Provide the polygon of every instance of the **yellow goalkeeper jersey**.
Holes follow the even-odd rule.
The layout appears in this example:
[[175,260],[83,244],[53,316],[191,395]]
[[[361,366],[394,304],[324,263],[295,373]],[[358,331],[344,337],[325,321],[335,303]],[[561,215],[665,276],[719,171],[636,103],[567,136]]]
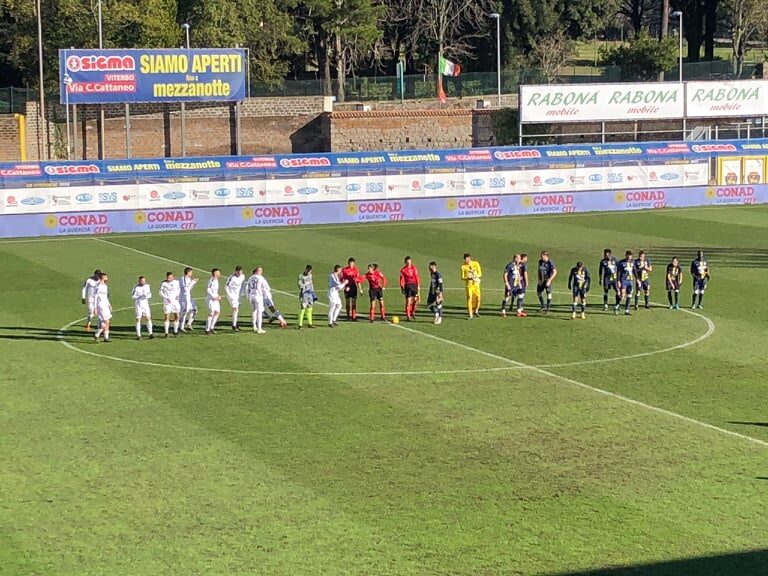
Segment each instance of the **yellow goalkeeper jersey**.
[[482,272],[480,263],[476,261],[472,261],[468,264],[462,264],[460,268],[461,278],[467,287],[478,285],[480,284],[480,280],[482,276]]

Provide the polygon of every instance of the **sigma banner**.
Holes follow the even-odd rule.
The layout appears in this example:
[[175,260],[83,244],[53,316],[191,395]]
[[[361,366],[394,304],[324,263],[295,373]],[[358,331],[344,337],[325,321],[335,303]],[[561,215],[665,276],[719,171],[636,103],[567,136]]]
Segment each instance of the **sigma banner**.
[[520,86],[520,115],[522,123],[551,123],[669,119],[768,116],[768,80],[749,81],[715,81],[676,83],[584,84],[531,85]]
[[671,119],[684,117],[684,86],[679,83],[645,83],[615,84],[580,84],[524,85],[520,86],[520,118],[523,123],[576,122],[618,120]]
[[691,118],[747,117],[752,116],[768,116],[768,81],[762,80],[753,81],[730,81],[687,82],[686,87],[686,115]]
[[245,49],[142,49],[86,50],[59,50],[60,78],[60,103],[75,104],[153,102],[237,101],[245,99],[247,90],[246,81],[247,59]]
[[0,215],[0,236],[11,237],[46,236],[202,230],[211,229],[291,226],[314,224],[344,224],[433,219],[476,218],[532,214],[558,215],[592,211],[618,211],[714,205],[748,205],[768,202],[768,184],[751,186],[702,186],[690,188],[652,189],[574,193],[502,195],[384,200],[335,201],[322,203],[300,203],[273,205],[251,205],[196,208],[157,208],[150,210],[107,210],[87,212],[64,213],[53,210],[46,213],[18,215]]

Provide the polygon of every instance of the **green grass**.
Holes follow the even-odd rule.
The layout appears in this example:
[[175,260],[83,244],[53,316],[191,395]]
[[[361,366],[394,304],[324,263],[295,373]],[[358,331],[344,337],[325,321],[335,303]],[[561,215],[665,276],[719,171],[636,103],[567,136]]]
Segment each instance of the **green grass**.
[[[764,574],[767,562],[768,423],[765,410],[768,270],[768,206],[705,209],[326,227],[123,236],[0,243],[0,265],[6,276],[0,319],[0,575],[315,574]],[[128,294],[137,274],[145,274],[156,291],[165,271],[181,269],[164,258],[201,268],[263,265],[289,322],[295,323],[294,279],[307,261],[315,266],[318,287],[324,288],[329,268],[354,254],[361,263],[377,260],[392,281],[406,252],[425,272],[427,260],[437,259],[448,282],[448,314],[442,326],[433,326],[424,314],[408,325],[345,323],[335,330],[270,330],[263,336],[223,333],[209,339],[198,333],[177,339],[133,342],[130,310],[117,313],[112,344],[94,345],[77,324],[63,335],[74,351],[57,342],[58,330],[81,317],[80,282],[96,266],[109,271],[114,308],[129,308]],[[697,248],[706,249],[714,274],[703,312],[715,325],[714,334],[692,346],[651,355],[599,363],[585,362],[657,351],[695,340],[709,329],[705,318],[660,307],[625,318],[603,313],[596,292],[586,321],[570,321],[564,275],[577,259],[584,259],[594,272],[603,247],[647,249],[654,265],[654,300],[663,301],[662,274],[668,258],[678,253],[687,265]],[[554,315],[539,316],[530,293],[528,319],[498,317],[500,271],[513,252],[536,253],[546,247],[561,271]],[[485,316],[470,322],[464,319],[457,270],[461,254],[469,249],[485,267]],[[387,292],[390,313],[401,312],[399,293]],[[134,364],[81,353],[76,350],[132,360]],[[193,367],[245,371],[249,373],[195,371]],[[410,377],[371,373],[415,371]],[[316,307],[317,324],[323,325],[324,307]],[[687,283],[682,303],[690,305]]]
[[[619,45],[620,41],[600,41],[582,41],[576,43],[575,63],[585,66],[594,66],[596,61],[600,61],[600,50],[609,47]],[[763,62],[768,54],[766,46],[762,48],[754,47],[748,49],[745,55],[745,62]],[[732,58],[732,47],[728,44],[718,44],[715,45],[714,52],[715,59],[730,61]],[[684,50],[687,50],[687,43],[684,41]],[[676,27],[671,33],[676,34]],[[569,69],[572,67],[565,67]]]

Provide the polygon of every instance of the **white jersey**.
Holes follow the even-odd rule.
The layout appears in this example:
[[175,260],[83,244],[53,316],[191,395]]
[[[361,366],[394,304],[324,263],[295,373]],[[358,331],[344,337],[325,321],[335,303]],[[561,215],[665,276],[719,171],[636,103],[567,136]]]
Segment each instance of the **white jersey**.
[[180,290],[180,297],[182,301],[191,302],[192,298],[192,290],[199,280],[198,278],[193,278],[188,276],[184,276],[179,280]]
[[160,286],[159,293],[165,303],[178,302],[180,298],[180,293],[181,291],[179,282],[176,280],[171,281],[163,281]]
[[150,315],[149,301],[152,297],[150,285],[146,284],[142,285],[137,284],[133,287],[131,296],[134,301],[135,305],[136,318],[143,316],[149,317]]
[[273,306],[273,299],[271,287],[268,282],[266,278],[262,276],[263,284],[264,301],[267,306]]
[[245,282],[245,278],[244,274],[237,275],[233,274],[228,277],[226,282],[225,289],[227,293],[230,297],[239,297],[242,291]]
[[339,293],[343,290],[347,283],[346,281],[342,281],[336,272],[329,275],[329,285],[328,296],[331,301],[335,301],[340,298]]
[[219,279],[212,276],[209,280],[207,287],[206,297],[208,301],[217,301],[219,298]]
[[96,290],[100,282],[96,277],[93,276],[86,278],[83,285],[81,294],[81,299],[86,300],[86,302],[93,302],[95,298]]
[[111,319],[112,314],[112,310],[109,298],[108,288],[107,284],[100,282],[96,288],[95,293],[95,301],[97,314],[103,322],[104,321]]
[[266,281],[262,275],[254,274],[248,278],[246,285],[246,291],[247,297],[250,302],[264,302],[266,296],[265,289]]

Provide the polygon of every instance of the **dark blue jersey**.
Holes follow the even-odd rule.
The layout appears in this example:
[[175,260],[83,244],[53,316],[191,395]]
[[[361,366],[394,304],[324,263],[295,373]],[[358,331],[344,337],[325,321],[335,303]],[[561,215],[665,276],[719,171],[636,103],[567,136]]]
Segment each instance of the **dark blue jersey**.
[[633,282],[635,278],[634,271],[634,266],[633,261],[625,258],[619,261],[617,267],[617,274],[619,282]]
[[617,280],[617,272],[618,264],[615,257],[611,256],[612,257],[604,258],[600,261],[599,268],[599,277],[603,284],[609,284]]
[[646,259],[642,261],[638,259],[634,261],[634,268],[635,278],[640,282],[645,282],[649,281],[651,264],[650,260]]
[[507,264],[505,268],[505,275],[506,281],[512,289],[522,287],[523,282],[519,264],[513,261]]
[[443,291],[443,276],[438,270],[430,274],[429,297],[433,298],[442,293]]
[[586,292],[590,290],[591,280],[590,273],[586,267],[579,268],[573,267],[570,272],[568,282],[568,288],[574,291],[581,291]]
[[539,283],[542,284],[546,283],[554,274],[555,270],[555,266],[552,260],[539,260],[538,265],[538,275]]
[[521,281],[521,287],[524,288],[527,286],[527,282],[526,278],[528,269],[527,264],[527,262],[521,262],[519,266]]
[[708,279],[709,275],[708,262],[704,259],[695,258],[691,264],[690,272],[693,277],[697,279]]
[[682,267],[676,266],[671,263],[667,265],[666,273],[667,281],[667,285],[674,288],[679,288],[682,283],[683,277]]

